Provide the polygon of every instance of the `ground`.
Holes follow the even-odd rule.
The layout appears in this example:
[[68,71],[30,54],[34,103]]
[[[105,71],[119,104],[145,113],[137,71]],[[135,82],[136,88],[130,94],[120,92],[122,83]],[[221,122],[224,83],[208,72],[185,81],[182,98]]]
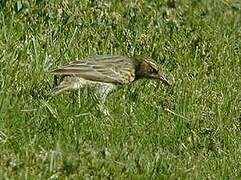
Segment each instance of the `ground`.
[[[67,178],[126,179],[234,179],[241,176],[241,62],[241,3],[237,0],[215,0],[197,1],[182,0],[174,2],[170,0],[131,0],[93,1],[27,0],[0,0],[0,153],[0,177],[13,179],[17,178],[62,179]],[[55,67],[77,59],[105,54],[134,56],[139,55],[149,57],[159,63],[173,84],[169,88],[155,81],[142,80],[116,89],[106,100],[104,106],[109,112],[104,114],[100,101],[91,89],[84,89],[76,93],[67,93],[59,97],[49,98],[48,94],[53,86],[53,76],[47,72]]]

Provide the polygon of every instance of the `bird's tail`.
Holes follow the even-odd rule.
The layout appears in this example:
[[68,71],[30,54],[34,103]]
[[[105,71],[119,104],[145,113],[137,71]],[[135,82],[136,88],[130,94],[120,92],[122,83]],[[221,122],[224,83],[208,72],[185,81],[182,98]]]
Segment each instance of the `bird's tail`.
[[53,89],[50,93],[50,96],[56,96],[61,94],[65,92],[66,91],[72,90],[76,90],[80,88],[81,86],[80,81],[77,77],[73,77],[67,76],[63,78],[59,85],[58,85],[54,88]]
[[52,89],[51,93],[50,91],[50,96],[56,96],[61,94],[66,91],[70,90],[71,89],[67,86],[60,85]]

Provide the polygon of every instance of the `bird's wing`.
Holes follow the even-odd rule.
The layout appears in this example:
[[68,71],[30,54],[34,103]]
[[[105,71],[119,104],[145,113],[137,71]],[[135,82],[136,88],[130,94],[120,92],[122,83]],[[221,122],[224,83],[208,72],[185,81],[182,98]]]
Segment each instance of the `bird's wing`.
[[85,79],[89,80],[109,83],[118,84],[125,84],[130,82],[134,80],[135,76],[135,68],[133,63],[131,59],[127,57],[121,56],[99,56],[91,58],[85,59],[81,61],[76,61],[72,63],[65,65],[53,70],[52,73],[58,75],[65,75],[78,76]]

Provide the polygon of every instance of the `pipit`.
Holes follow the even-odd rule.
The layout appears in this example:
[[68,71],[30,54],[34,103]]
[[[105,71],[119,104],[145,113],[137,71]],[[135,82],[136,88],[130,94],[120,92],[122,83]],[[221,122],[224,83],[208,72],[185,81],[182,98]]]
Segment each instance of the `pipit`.
[[56,83],[58,76],[60,79],[59,84],[55,87],[51,93],[52,96],[58,95],[66,91],[71,90],[76,90],[85,86],[92,86],[96,87],[101,97],[105,99],[106,97],[113,88],[120,85],[128,84],[136,80],[143,78],[157,79],[161,81],[167,85],[170,85],[169,81],[165,78],[163,73],[156,63],[152,60],[147,58],[139,57],[113,56],[95,56],[97,57],[88,58],[78,61],[73,62],[69,64],[59,67],[51,71],[55,75]]

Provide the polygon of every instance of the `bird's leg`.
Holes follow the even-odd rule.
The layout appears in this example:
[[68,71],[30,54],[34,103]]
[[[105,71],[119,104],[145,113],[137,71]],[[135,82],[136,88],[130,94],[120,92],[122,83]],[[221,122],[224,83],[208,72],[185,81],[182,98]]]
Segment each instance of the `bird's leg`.
[[79,87],[78,92],[78,105],[80,109],[81,107],[80,97],[81,91],[80,93],[81,89]]

